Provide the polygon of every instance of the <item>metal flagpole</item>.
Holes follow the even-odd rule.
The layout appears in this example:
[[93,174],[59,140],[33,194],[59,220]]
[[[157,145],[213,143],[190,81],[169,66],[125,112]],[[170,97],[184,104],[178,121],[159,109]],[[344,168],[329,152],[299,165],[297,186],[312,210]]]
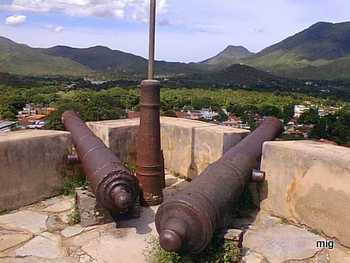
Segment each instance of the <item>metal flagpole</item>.
[[148,72],[148,79],[151,80],[154,78],[154,70],[155,50],[155,37],[156,17],[156,0],[150,0],[150,12],[149,31],[149,53]]

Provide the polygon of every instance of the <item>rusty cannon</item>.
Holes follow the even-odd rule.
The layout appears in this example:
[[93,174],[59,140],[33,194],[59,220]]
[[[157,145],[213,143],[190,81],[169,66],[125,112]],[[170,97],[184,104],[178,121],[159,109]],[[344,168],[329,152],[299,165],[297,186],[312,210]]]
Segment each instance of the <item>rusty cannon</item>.
[[276,118],[270,117],[265,119],[259,127],[234,147],[224,154],[222,158],[210,165],[201,175],[196,178],[186,187],[160,206],[156,215],[156,225],[159,236],[160,246],[167,251],[174,252],[180,252],[196,254],[200,252],[206,248],[212,239],[214,232],[224,224],[223,220],[229,207],[237,201],[251,177],[253,169],[257,167],[261,157],[263,142],[273,140],[282,133],[283,127],[281,121]]
[[62,121],[67,130],[71,132],[73,143],[75,146],[79,160],[81,163],[85,174],[96,197],[97,201],[103,207],[110,211],[113,215],[126,214],[132,210],[138,200],[139,194],[139,184],[137,178],[126,168],[112,151],[97,137],[93,133],[74,111],[65,111],[62,116]]

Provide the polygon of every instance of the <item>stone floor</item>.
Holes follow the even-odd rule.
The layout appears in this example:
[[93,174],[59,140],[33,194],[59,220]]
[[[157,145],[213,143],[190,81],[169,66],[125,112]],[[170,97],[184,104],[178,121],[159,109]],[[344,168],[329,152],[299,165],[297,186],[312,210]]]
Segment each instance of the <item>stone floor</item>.
[[[74,201],[72,197],[59,196],[0,216],[0,263],[139,263],[146,262],[144,253],[152,236],[156,236],[154,217],[157,207],[151,208],[142,208],[141,218],[121,222],[108,224],[84,228],[78,224],[73,226],[69,226],[69,216],[72,211]],[[244,254],[243,263],[277,263],[312,262],[325,263],[329,262],[342,263],[350,262],[350,252],[338,244],[331,250],[317,248],[316,243],[324,238],[305,229],[286,224],[281,220],[261,212],[258,215],[250,213],[245,216],[234,221],[234,228],[243,230],[243,250]],[[170,175],[167,179],[166,199],[187,183]]]
[[253,217],[251,223],[245,217],[243,221],[240,225],[240,220],[237,220],[237,228],[245,229],[243,239],[243,251],[245,255],[242,262],[249,263],[295,263],[299,262],[310,263],[350,263],[350,250],[335,242],[333,249],[317,248],[317,241],[327,241],[331,240],[320,235],[309,231],[303,227],[291,225],[280,219],[269,215],[261,210],[254,219]]

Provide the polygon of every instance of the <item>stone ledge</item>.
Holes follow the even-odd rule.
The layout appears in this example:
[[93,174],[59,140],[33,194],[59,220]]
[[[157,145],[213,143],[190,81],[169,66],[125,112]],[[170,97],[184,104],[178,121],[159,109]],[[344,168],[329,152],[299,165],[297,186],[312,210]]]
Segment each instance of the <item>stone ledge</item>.
[[330,237],[337,238],[343,245],[350,246],[350,228],[347,226],[350,221],[350,149],[333,145],[308,141],[289,141],[285,142],[269,142],[264,144],[262,164],[261,169],[266,172],[267,186],[264,190],[266,198],[262,203],[262,208],[270,213],[287,219],[298,224],[302,224],[325,234]]
[[[203,122],[184,119],[165,117],[161,117],[161,134],[162,146],[165,162],[165,167],[170,171],[184,177],[194,177],[200,174],[209,164],[214,162],[220,158],[224,153],[244,138],[250,131],[240,129],[236,129]],[[89,128],[109,147],[118,155],[123,162],[135,164],[136,160],[136,147],[137,135],[139,124],[139,119],[129,119],[127,120],[105,121],[88,123]]]
[[0,210],[10,210],[18,208],[58,194],[62,186],[65,169],[65,159],[71,146],[70,134],[66,132],[41,130],[28,130],[24,131],[13,132],[0,135],[0,159],[1,163],[0,176],[0,183],[2,191],[0,191]]

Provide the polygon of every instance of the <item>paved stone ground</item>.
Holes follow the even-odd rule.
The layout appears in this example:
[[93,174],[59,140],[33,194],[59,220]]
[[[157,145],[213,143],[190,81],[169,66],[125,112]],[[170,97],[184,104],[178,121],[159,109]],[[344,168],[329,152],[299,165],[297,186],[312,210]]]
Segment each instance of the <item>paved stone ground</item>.
[[[127,221],[118,222],[117,228],[115,223],[84,228],[78,224],[73,226],[68,225],[69,216],[73,209],[74,201],[72,197],[59,196],[0,216],[0,263],[139,263],[146,262],[144,252],[152,236],[156,236],[154,217],[157,207],[151,208],[142,208],[141,218]],[[321,249],[317,248],[316,242],[325,238],[298,227],[286,224],[279,219],[261,212],[257,216],[250,213],[234,221],[234,228],[243,230],[244,234],[243,238],[244,254],[243,263],[294,263],[298,262],[313,263],[326,263],[330,262],[341,263],[350,262],[350,256],[349,251],[337,244],[333,250]],[[187,183],[174,177],[167,176],[167,188],[165,193],[166,199]]]
[[[149,241],[156,233],[154,218],[157,207],[147,208],[142,208],[142,218],[114,223],[84,228],[78,224],[73,226],[69,226],[69,216],[72,212],[74,207],[74,197],[59,196],[0,216],[0,263],[122,263],[132,263],[145,262],[144,253]],[[167,175],[166,182],[168,187],[165,191],[166,199],[183,186],[186,182],[175,177]]]
[[243,262],[248,263],[296,263],[300,262],[309,263],[350,263],[350,250],[335,242],[333,249],[317,248],[317,241],[328,241],[333,239],[326,238],[318,234],[313,233],[304,228],[285,223],[285,221],[267,214],[261,210],[257,215],[245,218],[236,220],[237,228],[241,228],[244,232],[243,239],[243,254],[244,252]]

